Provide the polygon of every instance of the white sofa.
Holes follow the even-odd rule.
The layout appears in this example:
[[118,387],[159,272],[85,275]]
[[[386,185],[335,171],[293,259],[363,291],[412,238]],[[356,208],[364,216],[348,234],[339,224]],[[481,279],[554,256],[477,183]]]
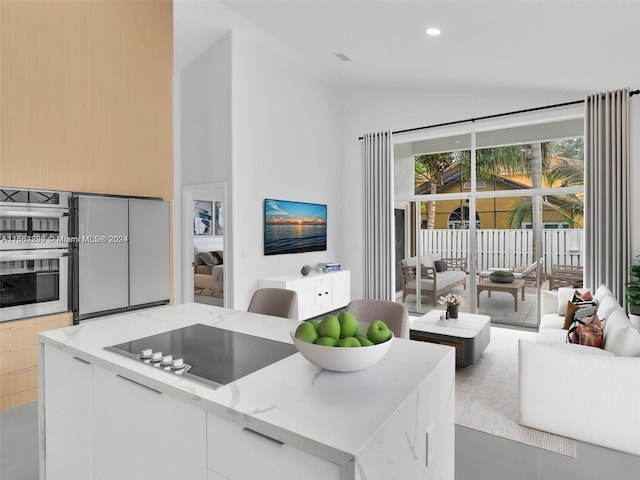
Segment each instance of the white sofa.
[[[461,285],[466,289],[467,267],[466,258],[442,258],[438,255],[432,254],[425,254],[420,256],[421,266],[421,272],[419,276],[417,272],[418,257],[411,257],[401,260],[401,267],[403,286],[403,303],[409,294],[415,295],[418,284],[418,277],[420,277],[420,285],[421,293],[432,297],[434,306],[436,305],[437,298],[442,295],[448,294],[452,288]],[[444,271],[437,271],[435,262],[440,260],[443,261],[448,268]]]
[[561,288],[557,292],[543,291],[541,301],[541,325],[535,341],[519,340],[519,424],[640,456],[640,334],[630,323],[625,313],[606,286],[601,286],[594,295],[598,303],[597,315],[604,321],[604,349],[566,343],[567,330],[562,329],[567,301],[571,299],[575,288]]

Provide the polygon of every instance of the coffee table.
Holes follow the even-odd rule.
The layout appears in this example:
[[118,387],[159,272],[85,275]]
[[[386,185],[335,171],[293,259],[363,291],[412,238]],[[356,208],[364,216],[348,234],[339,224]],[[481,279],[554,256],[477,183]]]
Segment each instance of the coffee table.
[[521,279],[517,279],[510,283],[498,283],[490,281],[481,281],[476,284],[477,292],[477,305],[480,306],[480,293],[487,290],[489,299],[491,296],[491,292],[494,291],[511,293],[514,299],[514,312],[518,312],[518,289],[521,289],[522,293],[522,300],[525,301],[525,281]]
[[473,364],[480,356],[490,342],[490,316],[459,312],[459,318],[440,321],[440,315],[445,312],[441,310],[433,310],[421,317],[410,319],[410,339],[424,341],[446,345],[455,347],[456,353],[456,368],[464,367]]

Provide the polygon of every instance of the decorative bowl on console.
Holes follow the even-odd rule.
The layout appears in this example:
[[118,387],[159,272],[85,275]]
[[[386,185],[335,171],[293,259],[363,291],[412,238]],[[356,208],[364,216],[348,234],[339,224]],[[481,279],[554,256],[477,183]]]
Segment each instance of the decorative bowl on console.
[[496,270],[491,273],[489,278],[492,282],[499,283],[512,283],[515,278],[512,272],[504,270]]

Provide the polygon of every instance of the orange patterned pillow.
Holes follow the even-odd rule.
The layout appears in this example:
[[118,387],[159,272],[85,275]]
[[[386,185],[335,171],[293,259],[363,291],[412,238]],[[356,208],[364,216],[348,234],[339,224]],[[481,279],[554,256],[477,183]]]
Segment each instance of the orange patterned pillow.
[[569,343],[573,343],[600,348],[602,347],[603,339],[603,328],[600,320],[596,314],[591,317],[587,317],[582,320],[577,319],[569,330],[567,339]]
[[593,296],[589,290],[586,291],[582,293],[579,292],[579,290],[575,290],[572,302],[592,302],[593,300]]

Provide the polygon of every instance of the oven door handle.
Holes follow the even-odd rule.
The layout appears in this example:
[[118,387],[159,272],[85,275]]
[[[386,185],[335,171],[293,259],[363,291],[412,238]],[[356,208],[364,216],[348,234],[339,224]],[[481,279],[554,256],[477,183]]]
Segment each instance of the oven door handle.
[[59,218],[69,216],[69,212],[68,209],[54,209],[56,208],[34,210],[28,209],[4,209],[4,208],[0,210],[0,216],[7,217],[30,217]]
[[3,261],[36,260],[40,260],[53,259],[67,257],[70,255],[68,250],[58,249],[39,249],[41,250],[25,251],[24,250],[18,251],[0,251],[0,260]]

